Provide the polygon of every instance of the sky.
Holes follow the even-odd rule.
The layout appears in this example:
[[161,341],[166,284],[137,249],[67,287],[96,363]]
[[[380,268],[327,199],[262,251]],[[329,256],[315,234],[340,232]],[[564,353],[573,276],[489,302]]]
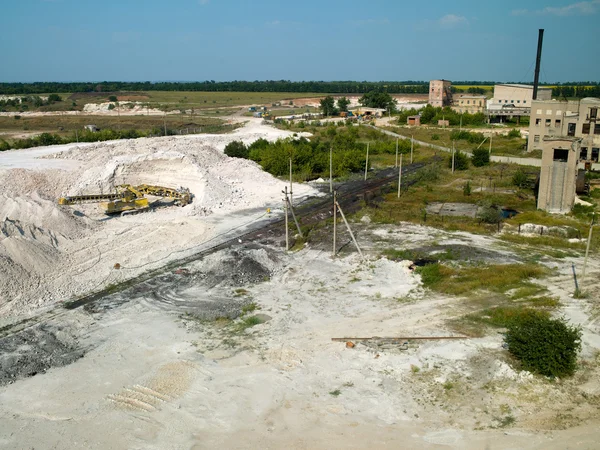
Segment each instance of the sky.
[[0,82],[65,81],[119,81],[344,80],[389,81],[438,79],[529,82],[533,80],[538,29],[545,28],[541,82],[600,81],[600,48],[597,44],[600,19],[600,0],[505,0],[501,2],[454,0],[403,1],[399,0],[298,0],[0,0],[1,21],[0,50]]

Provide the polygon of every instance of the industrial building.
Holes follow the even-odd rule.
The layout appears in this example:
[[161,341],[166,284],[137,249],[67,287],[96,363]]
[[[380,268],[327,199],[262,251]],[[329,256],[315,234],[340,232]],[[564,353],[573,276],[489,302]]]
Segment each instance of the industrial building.
[[581,139],[581,147],[577,157],[580,162],[591,163],[592,168],[600,169],[599,161],[600,145],[600,122],[599,118],[600,98],[585,98],[579,101],[533,101],[531,111],[529,131],[528,150],[544,149],[544,137],[569,137]]
[[573,137],[557,137],[547,136],[542,139],[541,144],[543,150],[539,184],[537,208],[553,213],[566,213],[572,210],[576,192],[578,154],[580,149],[581,139]]
[[452,103],[451,81],[440,79],[442,80],[431,80],[429,87],[429,104],[435,107],[439,107],[450,106]]
[[484,113],[486,105],[486,95],[468,94],[458,94],[453,97],[452,109],[457,112],[462,113],[467,113],[471,114],[480,113]]

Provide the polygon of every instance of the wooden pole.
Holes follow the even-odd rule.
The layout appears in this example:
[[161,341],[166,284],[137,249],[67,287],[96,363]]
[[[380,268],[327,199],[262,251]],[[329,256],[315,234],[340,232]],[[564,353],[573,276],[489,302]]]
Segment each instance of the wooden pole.
[[333,194],[333,221],[334,219],[333,226],[333,245],[332,256],[335,257],[336,253],[337,228],[337,192],[336,190]]
[[493,133],[490,134],[489,149],[489,154],[491,154],[492,146]]
[[395,166],[393,167],[398,167],[398,150],[399,146],[398,139],[396,141],[396,149],[395,162]]
[[293,193],[292,186],[293,188],[292,171],[292,159],[290,156],[289,163],[289,171],[290,191],[290,197],[289,199],[290,207],[293,203]]
[[333,193],[333,189],[332,174],[333,165],[332,162],[332,146],[330,146],[330,193]]
[[366,181],[367,177],[368,164],[369,154],[369,143],[367,143],[366,157],[365,168],[364,180]]
[[285,186],[285,192],[284,190],[285,195],[285,199],[283,200],[284,204],[285,225],[286,246],[286,251],[289,251],[289,239],[288,218],[288,207],[287,186]]
[[455,150],[454,141],[452,141],[452,173],[454,173],[455,169]]
[[414,163],[413,162],[413,155],[414,143],[414,139],[412,134],[411,137],[411,151],[410,164]]
[[303,235],[298,221],[297,220],[291,201],[289,201],[289,209],[291,212],[292,216],[297,228],[298,232],[298,234],[301,236],[299,237],[303,237]]
[[78,137],[78,133],[77,128],[75,131],[76,135],[76,139],[77,143],[79,142]]
[[398,192],[398,197],[399,199],[401,194],[402,178],[402,164],[403,156],[401,153],[400,158],[399,173]]
[[361,257],[361,258],[365,259],[360,248],[349,225],[341,208],[338,202],[336,200],[336,205],[339,210],[340,214],[342,217],[352,239]]
[[582,285],[584,284],[585,280],[586,271],[589,252],[591,240],[592,238],[592,233],[594,222],[595,214],[594,217],[591,222],[589,232],[585,255],[581,281]]

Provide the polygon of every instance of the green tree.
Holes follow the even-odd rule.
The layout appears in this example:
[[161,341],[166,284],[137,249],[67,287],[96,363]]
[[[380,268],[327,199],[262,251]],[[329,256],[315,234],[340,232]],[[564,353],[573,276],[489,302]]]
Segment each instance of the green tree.
[[335,107],[335,101],[333,97],[334,96],[327,96],[320,101],[320,105],[323,115],[328,116],[336,115],[337,111]]
[[50,103],[57,102],[61,102],[62,100],[62,98],[57,94],[50,94],[48,97],[48,102]]
[[[469,166],[469,158],[463,153],[459,151],[456,151],[454,155],[454,169],[457,170],[467,170]],[[448,161],[448,167],[452,169],[452,155],[450,155]]]
[[484,148],[480,148],[473,150],[471,161],[474,167],[482,167],[490,164],[490,155],[488,150]]
[[374,108],[381,108],[386,109],[390,111],[396,111],[396,101],[389,93],[381,91],[371,91],[366,93],[359,99],[359,103],[364,106]]
[[350,104],[350,100],[346,97],[340,97],[337,101],[337,106],[340,112],[346,112],[348,111],[348,107]]
[[233,141],[226,145],[224,152],[227,156],[232,157],[244,158],[248,158],[250,151],[248,147],[241,141]]
[[112,102],[117,102],[118,100],[117,96],[115,95],[110,95],[108,98],[109,101]]

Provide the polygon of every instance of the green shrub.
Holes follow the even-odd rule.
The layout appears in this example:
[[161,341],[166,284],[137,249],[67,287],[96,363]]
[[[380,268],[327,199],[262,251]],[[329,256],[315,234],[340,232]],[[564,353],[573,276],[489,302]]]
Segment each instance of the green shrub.
[[440,138],[441,137],[437,134],[432,134],[431,137],[432,140],[439,140]]
[[115,109],[115,104],[111,103],[108,106],[108,110],[112,110]]
[[528,177],[526,173],[521,169],[518,169],[514,174],[512,178],[512,184],[520,188],[527,186],[528,182]]
[[568,324],[562,319],[553,319],[546,317],[532,315],[511,323],[505,336],[505,341],[511,354],[521,361],[523,368],[529,371],[552,377],[560,377],[572,375],[576,368],[577,353],[581,348],[581,330]]
[[463,186],[463,194],[466,196],[470,196],[471,194],[471,188],[470,181],[466,181],[468,182]]
[[[469,158],[463,153],[457,150],[454,155],[454,166],[455,170],[467,170],[469,166]],[[453,160],[452,155],[450,155],[448,161],[448,167],[452,169]]]
[[250,151],[248,147],[241,141],[233,141],[226,145],[224,152],[227,156],[232,157],[244,158],[248,158]]
[[507,138],[520,138],[521,136],[520,130],[515,128],[515,129],[510,130],[507,136],[509,137]]
[[429,287],[438,283],[444,279],[444,274],[442,273],[440,264],[436,263],[432,264],[428,264],[424,266],[416,268],[416,273],[421,274],[421,280],[424,286]]
[[488,150],[484,148],[480,148],[473,150],[471,161],[474,167],[482,167],[490,164],[490,155]]

